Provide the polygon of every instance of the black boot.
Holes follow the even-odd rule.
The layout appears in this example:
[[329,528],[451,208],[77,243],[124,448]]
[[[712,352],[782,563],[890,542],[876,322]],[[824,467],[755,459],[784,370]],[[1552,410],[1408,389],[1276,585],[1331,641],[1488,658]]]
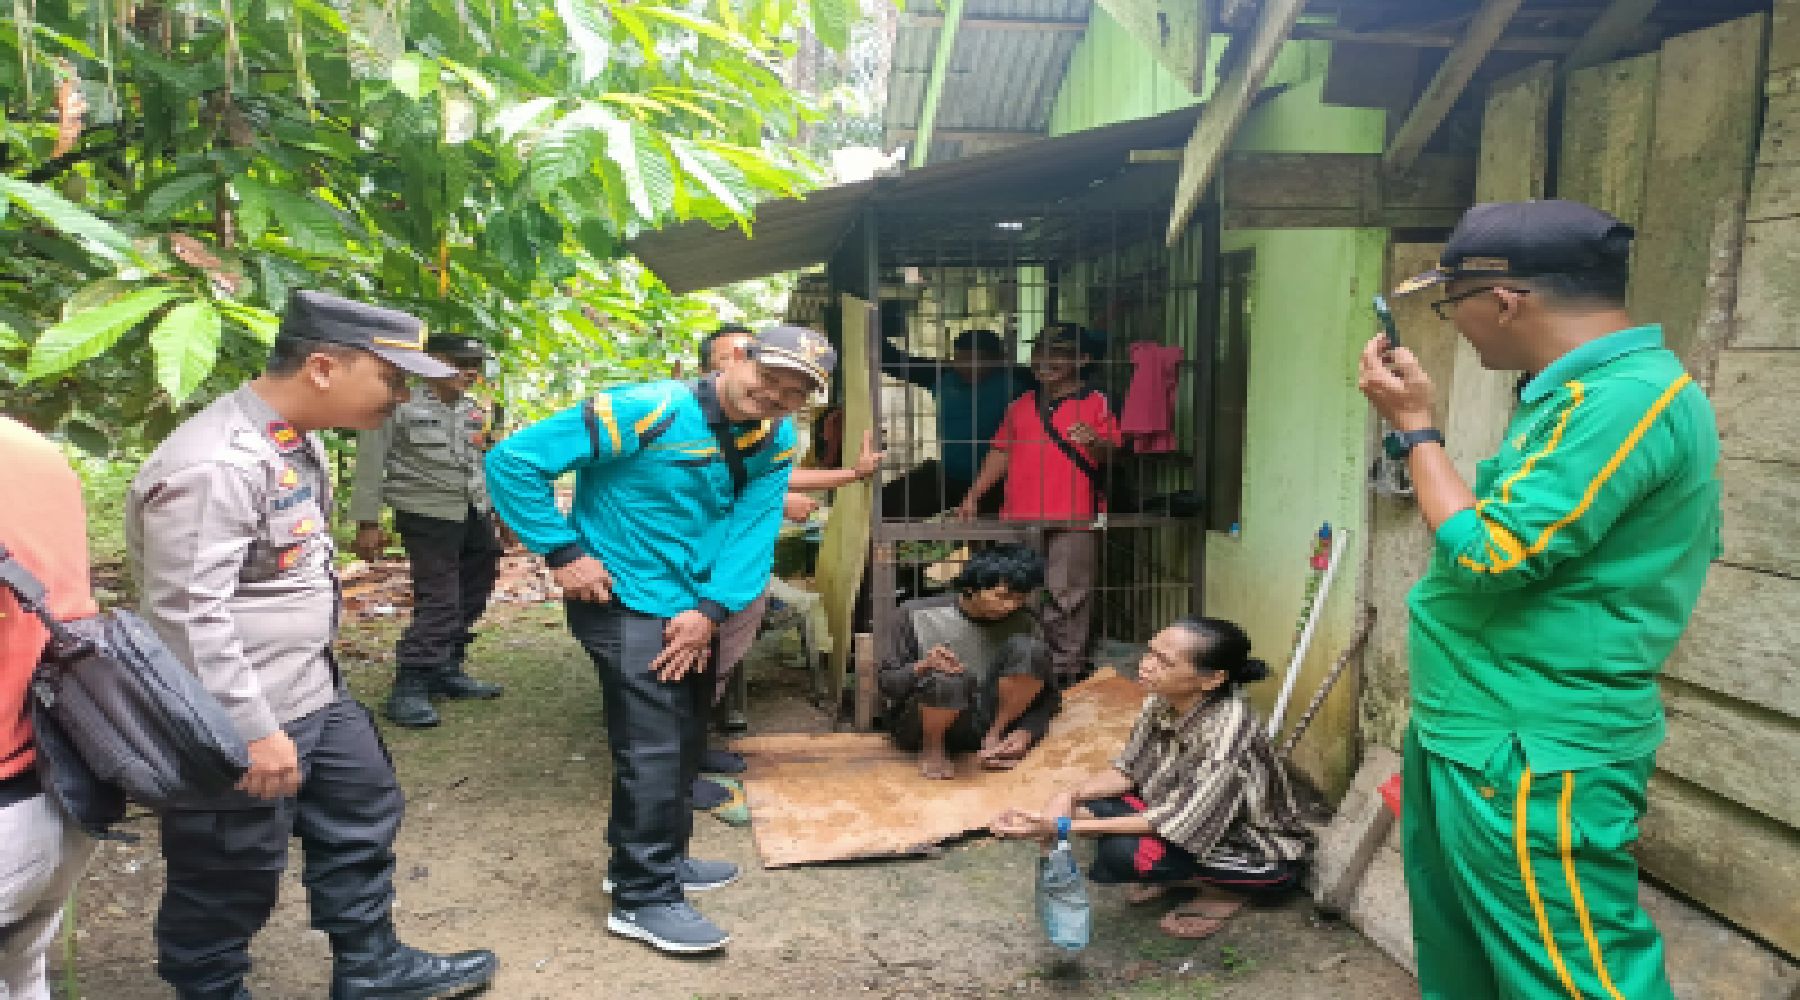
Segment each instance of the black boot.
[[427,1000],[458,995],[463,991],[486,985],[494,976],[498,963],[493,952],[483,949],[442,956],[421,951],[399,942],[391,924],[384,922],[365,931],[330,936],[334,955],[330,1000]]
[[436,667],[401,663],[397,665],[395,683],[385,708],[385,716],[395,724],[409,728],[426,728],[438,726],[442,720],[429,701],[430,682]]
[[433,696],[444,697],[454,700],[498,698],[503,692],[503,685],[478,680],[466,673],[460,653],[456,658],[433,671],[429,681],[429,693]]

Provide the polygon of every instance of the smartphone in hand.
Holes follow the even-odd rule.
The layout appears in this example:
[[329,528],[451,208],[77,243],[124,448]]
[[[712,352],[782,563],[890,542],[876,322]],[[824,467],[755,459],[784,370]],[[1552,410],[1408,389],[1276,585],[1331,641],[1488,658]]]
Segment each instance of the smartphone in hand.
[[1383,328],[1388,344],[1388,350],[1399,349],[1401,342],[1397,327],[1384,296],[1376,295],[1373,299],[1373,308]]

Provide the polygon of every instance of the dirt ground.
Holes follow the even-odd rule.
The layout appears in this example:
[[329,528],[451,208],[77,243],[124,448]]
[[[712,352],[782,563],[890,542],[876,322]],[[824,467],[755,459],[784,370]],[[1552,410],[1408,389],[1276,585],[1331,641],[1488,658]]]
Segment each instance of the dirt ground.
[[[976,838],[929,859],[767,871],[759,869],[750,832],[698,816],[694,852],[745,865],[743,881],[695,901],[735,936],[724,956],[676,961],[604,932],[605,896],[600,892],[609,771],[595,674],[550,604],[518,603],[496,607],[471,658],[472,673],[507,684],[507,696],[495,702],[447,705],[445,724],[434,730],[385,732],[409,799],[399,845],[397,922],[407,941],[434,949],[488,946],[501,956],[501,976],[485,996],[497,998],[973,997],[1016,996],[1237,998],[1276,997],[1387,1000],[1416,994],[1410,978],[1345,925],[1317,922],[1305,901],[1246,912],[1215,940],[1192,944],[1166,938],[1154,927],[1160,910],[1127,906],[1116,889],[1095,891],[1096,942],[1076,961],[1062,961],[1044,941],[1031,908],[1032,849]],[[137,844],[104,843],[80,892],[75,939],[81,995],[94,1000],[146,1000],[170,995],[154,974],[151,928],[162,877],[153,819],[132,821]],[[296,850],[279,908],[255,945],[251,986],[258,1000],[314,1000],[325,996],[330,954],[323,936],[308,930]],[[820,731],[827,723],[804,699],[805,675],[778,637],[760,644],[750,663],[752,732]],[[384,698],[397,615],[379,613],[346,623],[341,647],[353,690],[371,706]]]

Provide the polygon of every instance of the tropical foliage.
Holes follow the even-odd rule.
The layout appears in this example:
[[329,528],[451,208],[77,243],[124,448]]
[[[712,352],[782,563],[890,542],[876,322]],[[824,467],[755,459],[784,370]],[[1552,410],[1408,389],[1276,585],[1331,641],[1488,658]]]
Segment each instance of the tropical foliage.
[[433,328],[467,331],[499,347],[511,398],[529,408],[555,405],[599,379],[660,370],[716,319],[706,300],[673,297],[622,250],[639,230],[684,218],[745,227],[758,198],[803,190],[817,175],[792,138],[814,113],[776,72],[803,27],[834,49],[846,44],[857,0],[12,0],[11,30],[0,30],[0,406],[93,449],[157,438],[192,406],[256,370],[290,288],[320,286],[424,314]]

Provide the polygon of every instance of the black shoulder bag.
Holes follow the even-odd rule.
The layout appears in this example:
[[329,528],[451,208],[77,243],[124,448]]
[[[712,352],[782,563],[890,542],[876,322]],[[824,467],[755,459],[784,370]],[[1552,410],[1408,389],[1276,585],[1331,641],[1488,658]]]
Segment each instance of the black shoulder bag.
[[44,788],[76,823],[98,837],[123,817],[127,797],[156,811],[232,789],[249,767],[248,747],[221,706],[140,617],[123,609],[64,624],[48,611],[43,584],[0,544],[0,584],[13,591],[22,609],[40,619],[51,637],[31,680],[27,704]]
[[[1106,515],[1106,493],[1101,484],[1102,478],[1099,468],[1054,426],[1054,408],[1062,402],[1048,403],[1039,389],[1036,399],[1036,409],[1043,427],[1049,438],[1071,461],[1088,480],[1093,495],[1096,514],[1096,526],[1104,528]],[[1066,399],[1080,400],[1087,397],[1089,390],[1083,389]]]

